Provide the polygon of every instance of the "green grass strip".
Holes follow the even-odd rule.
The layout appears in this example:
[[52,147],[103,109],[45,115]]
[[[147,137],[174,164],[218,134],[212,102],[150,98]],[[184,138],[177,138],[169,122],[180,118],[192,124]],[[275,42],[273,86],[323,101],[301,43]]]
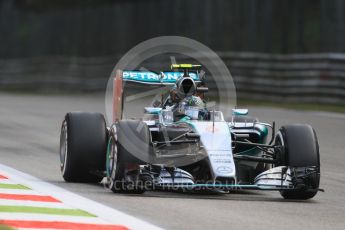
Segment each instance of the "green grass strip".
[[12,184],[0,183],[0,189],[22,189],[31,190],[30,188],[20,184]]
[[46,214],[57,215],[74,216],[95,217],[97,217],[96,216],[85,211],[78,209],[74,209],[54,208],[41,207],[29,206],[8,206],[0,205],[0,212],[19,213],[27,213]]
[[13,230],[15,229],[11,227],[6,225],[0,224],[0,230]]

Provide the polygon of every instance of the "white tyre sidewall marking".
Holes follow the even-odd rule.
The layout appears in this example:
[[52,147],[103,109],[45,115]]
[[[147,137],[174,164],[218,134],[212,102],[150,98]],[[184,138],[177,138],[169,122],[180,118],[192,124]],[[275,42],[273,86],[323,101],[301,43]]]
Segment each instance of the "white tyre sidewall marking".
[[[67,132],[68,134],[67,130],[68,130],[66,119],[63,123],[62,131],[63,131],[64,136],[63,141],[64,139],[64,160],[61,167],[62,167],[62,174],[65,175],[66,168],[67,162],[68,158],[67,160],[68,150],[68,139]],[[60,149],[60,156],[62,150]],[[61,148],[61,144],[60,143],[60,148]]]

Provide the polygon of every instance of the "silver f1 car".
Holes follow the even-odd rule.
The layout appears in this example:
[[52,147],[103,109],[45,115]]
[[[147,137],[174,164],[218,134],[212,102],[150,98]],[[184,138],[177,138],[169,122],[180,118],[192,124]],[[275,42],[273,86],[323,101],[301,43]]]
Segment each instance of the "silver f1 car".
[[[104,116],[98,113],[68,112],[62,124],[60,143],[60,159],[62,176],[66,182],[104,182],[113,192],[132,193],[142,193],[147,190],[162,189],[172,189],[196,191],[212,190],[222,192],[226,192],[237,189],[276,190],[286,199],[309,199],[315,196],[319,190],[320,172],[319,148],[316,133],[310,125],[302,124],[294,124],[281,127],[276,134],[275,124],[263,123],[254,118],[248,116],[248,109],[233,109],[229,119],[224,118],[227,114],[208,106],[205,97],[208,90],[204,76],[199,65],[181,64],[172,66],[173,71],[157,73],[148,71],[117,71],[113,81],[113,123],[107,127]],[[134,89],[149,89],[157,87],[165,87],[160,96],[146,107],[140,100],[147,94],[133,94]],[[131,105],[127,110],[141,117],[125,116],[125,103],[134,95],[138,95],[140,111],[132,111]]]

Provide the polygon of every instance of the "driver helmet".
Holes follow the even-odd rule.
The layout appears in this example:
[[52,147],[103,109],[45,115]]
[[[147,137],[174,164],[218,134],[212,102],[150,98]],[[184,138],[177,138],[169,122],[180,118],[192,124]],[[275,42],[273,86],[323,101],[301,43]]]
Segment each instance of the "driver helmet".
[[193,95],[185,98],[180,102],[178,106],[177,111],[179,115],[185,115],[194,120],[201,119],[203,118],[202,115],[205,109],[205,104],[201,98]]

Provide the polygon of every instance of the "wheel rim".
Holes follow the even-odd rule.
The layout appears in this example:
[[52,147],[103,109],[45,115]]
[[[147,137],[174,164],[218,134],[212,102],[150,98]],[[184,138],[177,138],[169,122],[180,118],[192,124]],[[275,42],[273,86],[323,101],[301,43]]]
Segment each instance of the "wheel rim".
[[67,123],[68,122],[64,121],[62,126],[60,138],[60,167],[63,175],[65,173],[67,161],[68,150],[67,146],[68,142],[67,125]]
[[111,136],[109,142],[108,146],[107,163],[107,173],[109,184],[109,188],[111,189],[114,187],[116,178],[116,173],[118,156],[117,136],[115,128],[114,131],[113,136]]
[[282,165],[282,161],[283,159],[285,164],[285,145],[283,137],[283,134],[279,131],[277,134],[276,138],[275,145],[282,146],[282,149],[279,151],[284,151],[279,153],[280,154],[279,159],[280,157],[280,162],[277,164],[275,164],[275,167],[278,166]]

